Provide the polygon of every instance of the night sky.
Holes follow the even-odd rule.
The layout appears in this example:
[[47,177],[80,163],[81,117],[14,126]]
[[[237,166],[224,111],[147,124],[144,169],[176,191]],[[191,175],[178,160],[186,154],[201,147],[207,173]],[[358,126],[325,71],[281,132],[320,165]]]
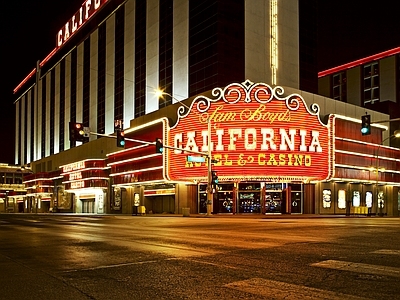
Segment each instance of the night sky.
[[[1,95],[0,102],[1,113],[0,122],[0,136],[2,147],[0,154],[0,163],[14,164],[14,138],[15,118],[13,89],[35,68],[37,60],[43,60],[56,46],[56,33],[74,13],[78,11],[84,0],[21,0],[19,1],[4,1],[1,13],[1,64],[3,72],[0,91]],[[318,0],[318,67],[320,71],[357,59],[400,46],[400,23],[399,18],[400,2],[385,0],[377,2],[338,0],[334,1]]]

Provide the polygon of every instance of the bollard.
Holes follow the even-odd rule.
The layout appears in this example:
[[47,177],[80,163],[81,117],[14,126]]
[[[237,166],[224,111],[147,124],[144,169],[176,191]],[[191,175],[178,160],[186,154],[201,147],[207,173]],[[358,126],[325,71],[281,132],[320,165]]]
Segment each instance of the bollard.
[[182,208],[182,211],[183,217],[189,217],[190,215],[190,208]]

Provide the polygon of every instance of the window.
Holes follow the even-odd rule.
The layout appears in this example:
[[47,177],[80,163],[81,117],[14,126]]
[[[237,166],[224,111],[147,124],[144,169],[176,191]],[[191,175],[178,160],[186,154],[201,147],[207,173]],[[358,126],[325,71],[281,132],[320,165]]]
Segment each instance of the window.
[[374,62],[363,67],[363,90],[364,104],[370,103],[372,104],[377,101],[379,101],[379,66],[378,62]]
[[125,7],[121,6],[116,12],[115,39],[115,65],[114,88],[114,120],[123,120],[124,114],[124,40],[125,18],[124,20],[125,12]]
[[98,99],[97,100],[97,132],[104,134],[105,132],[105,85],[106,79],[105,81],[106,75],[106,21],[99,26],[98,33],[98,65],[97,88],[98,88],[97,95]]
[[341,73],[334,74],[332,77],[333,82],[332,83],[332,98],[339,101],[346,102],[347,102],[347,83],[346,72],[339,72]]
[[[160,0],[160,15],[159,36],[160,34],[159,43],[159,87],[163,89],[166,93],[172,95],[172,69],[173,67],[172,62],[173,58],[172,49],[173,31],[172,33],[173,23],[173,0]],[[172,103],[172,99],[170,96],[164,95],[162,100],[161,97],[159,103],[159,108],[164,107]]]
[[146,101],[145,97],[146,85],[146,25],[147,5],[147,1],[136,1],[135,20],[135,105],[135,109],[134,113],[136,118],[145,115],[146,108],[145,105]]

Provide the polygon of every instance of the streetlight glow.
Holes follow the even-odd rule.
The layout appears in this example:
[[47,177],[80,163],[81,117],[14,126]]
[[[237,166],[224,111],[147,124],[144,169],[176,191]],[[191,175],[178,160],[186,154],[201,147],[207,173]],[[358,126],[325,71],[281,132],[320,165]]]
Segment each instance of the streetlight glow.
[[155,96],[158,98],[164,98],[162,97],[168,93],[165,93],[162,89],[158,88],[159,89],[155,89]]
[[[211,137],[211,122],[209,118],[207,120],[207,130],[208,134],[207,138],[208,142],[207,141],[208,146],[207,157],[207,216],[211,215],[212,209],[213,194],[212,187],[212,166],[213,162],[212,158]],[[191,108],[183,102],[172,95],[159,88],[158,88],[154,91],[157,98],[162,99],[164,95],[167,95],[181,104],[190,112]]]

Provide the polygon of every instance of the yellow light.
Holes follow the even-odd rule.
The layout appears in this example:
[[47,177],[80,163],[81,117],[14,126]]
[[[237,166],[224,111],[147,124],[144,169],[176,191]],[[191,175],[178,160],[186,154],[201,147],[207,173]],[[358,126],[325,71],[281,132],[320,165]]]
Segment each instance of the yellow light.
[[163,90],[159,89],[156,89],[155,92],[155,96],[158,98],[162,98],[164,94],[165,94]]

